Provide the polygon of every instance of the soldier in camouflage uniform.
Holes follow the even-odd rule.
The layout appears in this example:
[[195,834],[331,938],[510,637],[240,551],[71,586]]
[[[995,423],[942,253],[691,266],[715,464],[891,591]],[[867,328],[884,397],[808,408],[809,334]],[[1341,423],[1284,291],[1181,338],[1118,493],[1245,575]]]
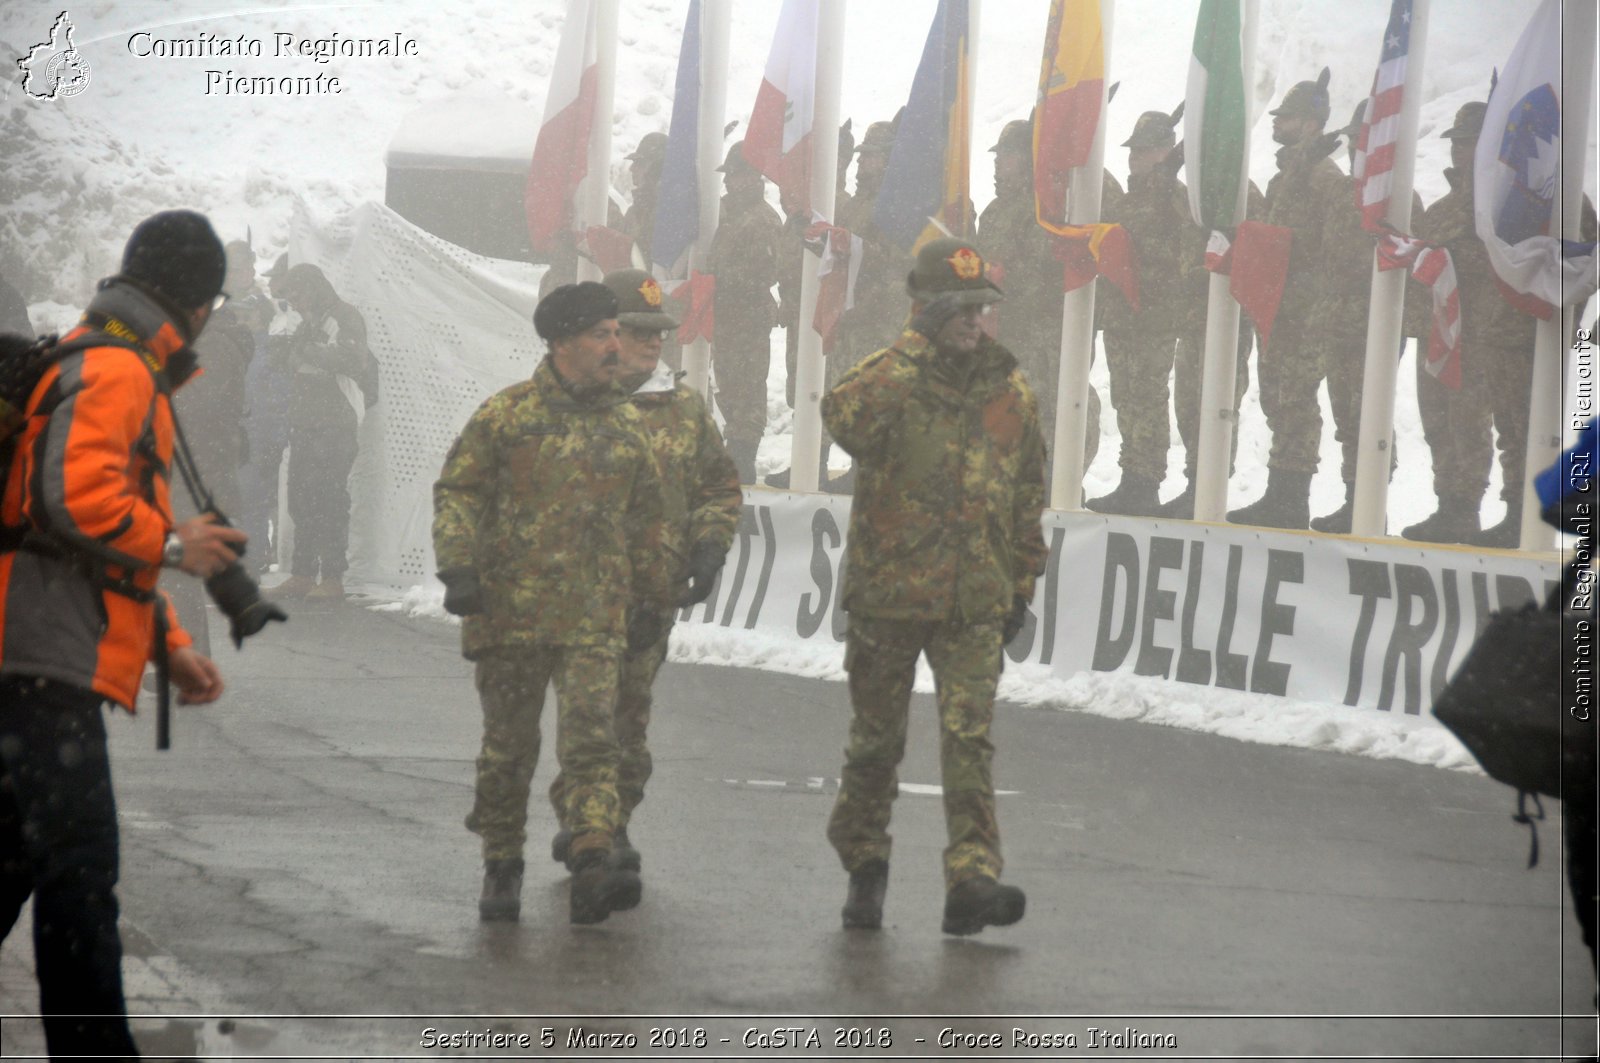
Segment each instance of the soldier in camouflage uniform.
[[634,152],[628,155],[632,185],[632,201],[623,216],[620,231],[631,237],[644,259],[645,269],[653,264],[652,249],[660,181],[667,143],[666,133],[652,132],[642,137]]
[[[1054,252],[1052,235],[1037,222],[1032,169],[1032,126],[1029,120],[1007,122],[991,151],[995,154],[995,196],[978,218],[977,242],[1008,293],[1004,307],[996,309],[996,339],[1013,351],[1038,400],[1042,434],[1048,451],[1054,440],[1062,330],[1062,265]],[[1087,396],[1084,467],[1092,463],[1098,451],[1100,400],[1092,383]],[[1108,179],[1103,194],[1102,214],[1123,194],[1113,179]]]
[[1160,510],[1158,491],[1166,473],[1169,444],[1169,386],[1179,337],[1196,317],[1204,318],[1204,305],[1195,306],[1192,273],[1203,266],[1195,257],[1198,230],[1190,216],[1187,191],[1169,157],[1181,165],[1174,129],[1182,114],[1182,105],[1171,115],[1157,111],[1142,113],[1128,142],[1130,171],[1127,192],[1102,219],[1123,225],[1130,234],[1139,267],[1142,301],[1136,311],[1113,285],[1101,293],[1105,302],[1101,321],[1121,444],[1119,459],[1122,477],[1114,492],[1088,502],[1086,508],[1099,512],[1154,517]]
[[1026,901],[1020,888],[998,884],[1002,864],[990,766],[993,750],[988,737],[1004,645],[1019,631],[1047,556],[1041,528],[1044,450],[1033,392],[1010,352],[983,335],[982,309],[1000,298],[972,244],[948,237],[924,245],[908,281],[913,317],[900,338],[853,369],[823,400],[821,413],[837,441],[858,462],[859,476],[849,531],[843,604],[849,615],[846,656],[853,715],[841,786],[827,832],[851,881],[842,917],[845,927],[879,927],[891,845],[888,831],[917,658],[925,653],[936,678],[941,730],[941,768],[949,844],[945,852],[945,932],[963,935],[1021,919]]
[[485,875],[479,915],[486,920],[518,918],[529,788],[540,748],[540,721],[546,686],[553,678],[558,698],[557,761],[566,777],[564,821],[573,828],[570,915],[573,923],[593,923],[639,903],[639,875],[609,860],[620,814],[617,786],[619,751],[613,723],[620,661],[626,646],[641,651],[659,640],[679,560],[671,551],[660,473],[644,418],[614,382],[619,351],[616,297],[602,285],[589,282],[558,288],[538,304],[533,324],[551,348],[530,379],[493,395],[471,417],[451,449],[435,486],[434,544],[447,610],[462,617],[463,655],[474,662],[484,717],[484,738],[477,764],[476,800],[466,826],[482,836]]
[[742,155],[742,141],[732,145],[721,168],[726,190],[709,256],[709,267],[716,280],[713,351],[718,399],[727,429],[727,447],[737,467],[741,483],[755,483],[756,458],[767,417],[767,377],[770,364],[771,332],[776,323],[776,303],[770,291],[778,278],[783,222],[764,199],[765,179]]
[[1282,146],[1277,155],[1279,169],[1267,186],[1265,222],[1293,231],[1285,285],[1267,349],[1261,350],[1259,362],[1260,400],[1272,434],[1267,491],[1257,502],[1227,514],[1232,523],[1296,529],[1308,528],[1310,483],[1319,462],[1322,425],[1318,392],[1323,374],[1318,346],[1310,336],[1308,319],[1322,282],[1323,257],[1322,238],[1329,212],[1346,202],[1350,195],[1346,178],[1328,156],[1337,146],[1340,132],[1323,134],[1329,114],[1328,90],[1329,72],[1325,67],[1317,81],[1296,83],[1273,113],[1273,139]]
[[[1351,531],[1353,510],[1375,238],[1363,228],[1354,176],[1346,177],[1344,201],[1335,203],[1327,213],[1321,241],[1323,256],[1321,290],[1308,318],[1309,342],[1319,348],[1317,356],[1326,376],[1335,437],[1341,448],[1341,476],[1345,486],[1345,502],[1336,512],[1311,520],[1311,530],[1343,534]],[[1367,102],[1361,101],[1343,133],[1353,168],[1356,142]],[[1413,217],[1421,217],[1420,199],[1414,196]],[[1391,449],[1391,467],[1396,457]]]
[[[1536,327],[1535,318],[1512,307],[1499,293],[1484,244],[1477,236],[1474,208],[1473,159],[1488,104],[1470,101],[1459,108],[1453,124],[1441,136],[1451,141],[1452,167],[1444,172],[1451,190],[1426,210],[1416,227],[1418,237],[1448,247],[1456,269],[1461,315],[1461,386],[1451,390],[1428,372],[1421,356],[1417,365],[1418,400],[1425,437],[1434,461],[1434,488],[1440,504],[1433,515],[1401,532],[1407,539],[1511,547],[1519,543]],[[1506,518],[1491,529],[1480,530],[1479,514],[1495,452],[1491,423],[1497,435]],[[1581,238],[1594,240],[1594,211],[1585,200]],[[1424,308],[1407,307],[1425,322]],[[1412,330],[1426,336],[1426,323],[1420,323]]]
[[[736,471],[701,394],[678,381],[679,375],[660,360],[664,334],[680,322],[662,310],[662,290],[654,278],[643,270],[631,269],[608,273],[603,282],[617,298],[622,332],[618,382],[642,416],[661,469],[670,554],[688,559],[686,569],[674,575],[675,605],[690,606],[707,598],[732,542],[743,499]],[[612,840],[615,862],[638,871],[641,859],[626,833],[632,813],[641,801],[654,764],[646,743],[653,682],[666,657],[673,613],[662,613],[661,635],[647,648],[623,655],[614,722],[620,753],[617,779],[618,825]],[[566,822],[567,778],[563,771],[552,781],[550,797],[558,822]],[[552,843],[552,859],[568,862],[574,830],[563,826]]]

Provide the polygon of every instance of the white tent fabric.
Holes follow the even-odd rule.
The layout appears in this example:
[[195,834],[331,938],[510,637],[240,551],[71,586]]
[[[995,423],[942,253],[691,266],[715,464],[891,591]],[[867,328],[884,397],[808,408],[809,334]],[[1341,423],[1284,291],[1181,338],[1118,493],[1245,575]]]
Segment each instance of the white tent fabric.
[[380,400],[361,423],[359,455],[351,475],[352,516],[349,582],[402,589],[432,577],[435,567],[431,543],[432,489],[447,450],[472,412],[491,394],[530,375],[545,352],[530,323],[544,266],[481,257],[421,230],[381,204],[368,203],[330,224],[317,224],[302,210],[294,218],[289,249],[291,263],[310,262],[322,268],[341,297],[364,314],[370,346],[381,367]]

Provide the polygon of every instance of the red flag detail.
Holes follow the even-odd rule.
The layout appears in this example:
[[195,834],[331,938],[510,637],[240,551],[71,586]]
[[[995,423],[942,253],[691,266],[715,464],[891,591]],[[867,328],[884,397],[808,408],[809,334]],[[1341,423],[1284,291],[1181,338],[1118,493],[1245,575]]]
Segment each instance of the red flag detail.
[[575,100],[541,126],[532,157],[525,196],[525,210],[532,250],[547,253],[557,250],[557,235],[570,226],[574,214],[572,202],[576,190],[586,175],[588,146],[597,90],[598,66],[589,64],[582,72]]
[[1261,351],[1270,351],[1270,336],[1286,283],[1292,238],[1292,229],[1247,220],[1238,226],[1231,246],[1222,259],[1230,268],[1216,270],[1230,275],[1230,292],[1251,319],[1261,337]]
[[839,321],[845,311],[854,305],[855,286],[863,249],[862,240],[843,228],[831,225],[814,213],[815,222],[806,229],[804,236],[807,243],[821,243],[817,298],[812,325],[822,338],[825,351],[832,348]]
[[1461,384],[1461,318],[1457,280],[1451,256],[1446,249],[1413,238],[1390,232],[1381,235],[1377,243],[1379,269],[1385,271],[1399,268],[1408,269],[1412,278],[1429,288],[1432,301],[1432,324],[1424,368],[1448,387],[1458,390]]
[[633,264],[632,256],[634,241],[630,236],[607,226],[589,226],[578,244],[579,253],[592,261],[605,273],[631,268]]
[[1063,291],[1074,291],[1101,275],[1115,285],[1132,308],[1139,309],[1139,299],[1136,254],[1127,230],[1118,224],[1065,225],[1054,242],[1055,255],[1063,265]]
[[680,344],[688,344],[699,338],[714,342],[714,321],[715,279],[713,275],[691,270],[690,277],[668,293],[670,297],[686,304],[683,321],[677,333]]

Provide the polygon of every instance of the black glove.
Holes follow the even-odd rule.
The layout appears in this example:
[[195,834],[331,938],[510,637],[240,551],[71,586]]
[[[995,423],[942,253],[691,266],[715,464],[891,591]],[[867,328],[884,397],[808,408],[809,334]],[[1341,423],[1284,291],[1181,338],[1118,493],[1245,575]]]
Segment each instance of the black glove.
[[666,624],[664,618],[654,610],[643,608],[637,608],[630,613],[627,622],[626,641],[627,649],[630,654],[642,653],[656,643],[664,632]]
[[709,597],[718,573],[724,564],[725,552],[710,540],[701,540],[691,548],[688,566],[689,585],[678,596],[674,604],[680,608],[700,603]]
[[946,292],[925,305],[910,320],[910,328],[924,337],[931,343],[949,322],[961,312],[962,307],[957,294]]
[[1008,645],[1015,639],[1022,629],[1026,619],[1028,600],[1020,595],[1016,595],[1010,612],[1003,622],[1002,629],[1002,646]]
[[446,611],[457,616],[467,616],[482,613],[484,609],[480,580],[475,568],[465,566],[440,572],[436,575],[447,588],[443,604]]

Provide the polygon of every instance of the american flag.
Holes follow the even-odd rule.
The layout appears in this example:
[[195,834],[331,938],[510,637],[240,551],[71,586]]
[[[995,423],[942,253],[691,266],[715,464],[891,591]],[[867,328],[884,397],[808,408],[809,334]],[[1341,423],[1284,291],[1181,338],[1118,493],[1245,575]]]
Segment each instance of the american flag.
[[1450,388],[1460,388],[1460,310],[1456,274],[1448,251],[1400,233],[1386,221],[1393,190],[1393,174],[1401,112],[1406,93],[1413,0],[1393,0],[1377,69],[1356,140],[1352,170],[1363,227],[1377,236],[1379,270],[1405,268],[1431,291],[1434,318],[1424,367]]

